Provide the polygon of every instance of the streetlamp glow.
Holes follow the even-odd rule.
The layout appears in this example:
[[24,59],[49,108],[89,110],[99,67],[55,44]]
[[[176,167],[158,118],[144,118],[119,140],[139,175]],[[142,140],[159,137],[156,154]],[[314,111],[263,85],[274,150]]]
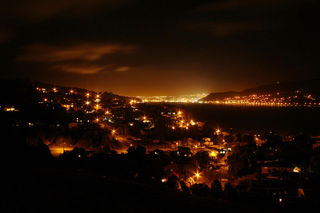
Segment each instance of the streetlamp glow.
[[198,172],[196,172],[195,175],[196,178],[199,178],[200,177],[200,173]]

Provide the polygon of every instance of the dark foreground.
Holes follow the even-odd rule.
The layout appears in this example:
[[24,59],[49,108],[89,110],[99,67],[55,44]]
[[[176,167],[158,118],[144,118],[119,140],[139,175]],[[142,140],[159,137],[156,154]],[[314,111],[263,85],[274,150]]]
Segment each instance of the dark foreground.
[[179,192],[164,188],[118,180],[84,173],[80,171],[76,171],[52,169],[4,169],[1,173],[2,178],[1,185],[1,212],[57,212],[61,213],[66,212],[167,212],[206,212],[210,211],[221,212],[234,212],[238,211],[255,212],[279,212],[283,210],[264,205],[262,202],[220,201],[210,197],[202,197],[186,195]]

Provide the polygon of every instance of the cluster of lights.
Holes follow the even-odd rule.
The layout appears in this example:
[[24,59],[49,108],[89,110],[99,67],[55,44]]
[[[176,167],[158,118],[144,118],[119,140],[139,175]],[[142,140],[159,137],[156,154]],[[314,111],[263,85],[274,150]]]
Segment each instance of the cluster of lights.
[[101,107],[99,104],[98,104],[97,103],[94,107],[97,111],[102,108]]
[[141,119],[143,123],[150,123],[151,122],[149,118],[148,120],[148,117],[144,115]]
[[201,99],[208,95],[207,93],[202,93],[200,94],[189,95],[173,96],[138,96],[142,101],[144,103],[149,103],[147,102],[153,103],[151,102],[158,103],[162,103],[160,102],[169,103],[198,103],[200,99]]
[[[102,105],[100,104],[101,100],[101,95],[99,94],[93,94],[88,92],[84,93],[84,96],[83,105],[78,105],[74,103],[72,102],[74,102],[73,98],[68,97],[69,95],[74,94],[78,94],[78,91],[74,89],[71,89],[64,93],[60,93],[60,95],[62,95],[61,107],[65,108],[68,111],[72,109],[75,110],[83,110],[88,114],[97,111],[101,112],[103,109]],[[99,117],[91,119],[92,122],[100,123],[102,121],[107,121],[112,122],[111,118],[112,114],[111,111],[107,110],[105,112],[106,117]],[[59,92],[58,88],[54,87],[50,89],[46,88],[35,87],[36,91],[37,91],[41,93],[48,93],[48,91],[50,91],[54,93],[58,93]],[[39,104],[53,103],[55,100],[44,95],[39,102]],[[9,109],[6,111],[18,111],[15,109]],[[79,120],[77,119],[77,123],[79,123]],[[88,121],[89,124],[89,120],[85,120]],[[90,98],[92,97],[93,99]]]
[[36,90],[42,93],[47,93],[47,92],[46,88],[42,88],[36,87]]
[[64,107],[67,111],[71,109],[69,108],[74,108],[74,105],[72,104],[68,105],[70,104],[65,104],[61,106]]
[[[285,97],[281,97],[279,92],[277,92],[276,95],[268,94],[256,95],[258,94],[253,94],[245,96],[237,96],[225,98],[221,100],[209,101],[203,102],[205,103],[216,104],[237,105],[242,105],[263,106],[285,106],[283,107],[292,106],[320,106],[320,102],[317,102],[315,98],[310,94],[304,95],[297,95]],[[301,91],[296,91],[296,93],[301,93]]]
[[[5,107],[4,106],[3,111],[9,112],[18,111],[20,111],[14,107]],[[1,108],[2,108],[2,107],[1,106]]]
[[221,129],[217,128],[215,131],[216,136],[217,135],[220,135],[221,133]]
[[171,128],[173,130],[175,130],[177,127],[188,130],[190,127],[198,125],[198,123],[191,119],[192,120],[186,120],[184,114],[181,110],[180,110],[175,113],[171,113],[170,112],[171,116],[170,118],[174,121],[175,125],[172,125]]
[[134,105],[134,104],[138,103],[138,101],[134,99],[131,99],[129,103],[130,105]]
[[213,150],[213,152],[212,150],[209,154],[210,157],[215,158],[218,156],[218,152]]

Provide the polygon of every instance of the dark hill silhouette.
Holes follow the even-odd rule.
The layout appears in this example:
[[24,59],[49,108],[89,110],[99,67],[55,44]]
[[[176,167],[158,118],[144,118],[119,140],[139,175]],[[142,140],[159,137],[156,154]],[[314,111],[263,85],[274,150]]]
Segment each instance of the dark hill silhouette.
[[307,94],[311,94],[314,97],[320,98],[320,79],[314,79],[312,80],[308,80],[292,82],[281,82],[270,84],[262,85],[254,88],[246,89],[240,92],[234,91],[221,92],[215,93],[211,93],[207,96],[201,99],[201,101],[211,101],[220,100],[231,97],[238,96],[245,96],[255,94],[259,95],[268,94],[275,94],[279,92],[282,96],[290,96],[294,95],[297,91]]
[[[62,86],[56,85],[40,82],[32,82],[28,80],[24,79],[16,79],[12,80],[6,79],[0,79],[0,105],[8,105],[21,106],[22,109],[27,105],[33,104],[37,104],[39,98],[34,89],[37,87],[41,88],[45,88],[49,91],[52,91],[53,88],[55,88],[61,93],[68,93],[71,89],[76,91],[76,94],[81,95],[85,95],[86,93],[97,94],[97,92],[81,88],[76,87]],[[130,101],[133,97],[123,96],[115,94],[111,92],[106,91],[98,94],[101,94],[102,103],[106,103],[111,101],[115,99],[121,102],[126,102]],[[137,100],[139,99],[133,98]]]

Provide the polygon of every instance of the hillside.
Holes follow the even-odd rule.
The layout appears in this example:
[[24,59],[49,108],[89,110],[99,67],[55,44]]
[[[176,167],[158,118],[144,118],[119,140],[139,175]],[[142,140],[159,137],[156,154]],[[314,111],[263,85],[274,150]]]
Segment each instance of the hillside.
[[46,83],[40,82],[31,82],[27,80],[15,79],[17,80],[0,79],[0,106],[17,106],[29,104],[31,101],[34,105],[37,103],[39,98],[40,98],[45,94],[50,95],[54,92],[58,97],[55,101],[59,102],[59,104],[63,104],[67,101],[62,97],[66,94],[68,94],[72,91],[74,92],[72,98],[74,101],[78,101],[84,99],[86,94],[90,93],[92,97],[98,95],[100,96],[101,102],[103,104],[107,104],[113,101],[128,102],[133,98],[131,97],[123,96],[115,94],[114,93],[105,91],[100,93],[82,88],[54,85]]
[[295,103],[302,104],[306,103],[310,103],[314,104],[319,102],[320,94],[320,79],[316,79],[314,80],[310,80],[295,82],[280,82],[272,84],[262,85],[258,87],[243,90],[239,92],[233,91],[224,92],[216,93],[212,93],[200,100],[205,102],[218,101],[232,101],[230,102],[241,101],[246,102],[255,101],[261,103],[266,103],[273,102],[278,103],[278,102],[291,104]]

